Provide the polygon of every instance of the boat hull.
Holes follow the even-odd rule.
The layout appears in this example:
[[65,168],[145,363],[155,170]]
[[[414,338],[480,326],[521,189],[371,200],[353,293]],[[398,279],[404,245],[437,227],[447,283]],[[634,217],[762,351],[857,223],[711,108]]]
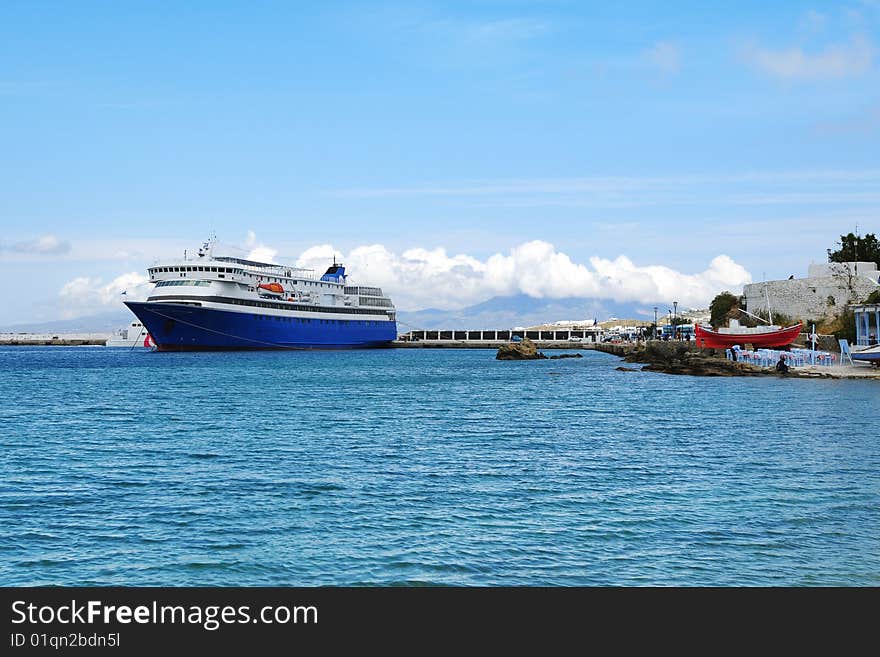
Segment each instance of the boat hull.
[[124,302],[146,327],[159,351],[261,350],[276,349],[342,349],[387,347],[396,337],[396,321],[306,319],[273,315],[261,315],[179,304],[148,302]]
[[876,364],[880,364],[880,346],[873,346],[861,351],[851,351],[851,358],[855,361],[861,361]]
[[801,331],[801,323],[777,330],[760,333],[721,333],[704,328],[698,325],[694,328],[697,346],[708,348],[729,348],[735,345],[751,344],[756,348],[780,347],[789,345],[797,338]]

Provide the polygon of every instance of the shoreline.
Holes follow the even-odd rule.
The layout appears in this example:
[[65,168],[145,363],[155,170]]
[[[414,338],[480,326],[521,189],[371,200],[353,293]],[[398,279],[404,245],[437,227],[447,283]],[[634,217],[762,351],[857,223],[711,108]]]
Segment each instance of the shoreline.
[[[692,343],[673,341],[653,341],[637,343],[604,343],[556,341],[535,341],[537,348],[544,350],[597,351],[619,357],[624,362],[642,366],[637,368],[618,367],[619,370],[632,372],[647,371],[667,374],[712,377],[756,377],[760,376],[782,378],[849,380],[880,380],[880,369],[864,365],[803,366],[793,367],[783,375],[770,368],[726,360],[721,350],[701,349]],[[71,346],[104,346],[109,336],[102,334],[49,335],[45,334],[0,334],[0,347]],[[390,349],[477,349],[496,351],[510,341],[447,341],[391,342]]]
[[703,349],[686,342],[666,342],[653,341],[645,343],[598,344],[593,347],[597,350],[621,357],[624,362],[644,365],[640,371],[652,371],[676,375],[711,376],[767,376],[779,378],[822,379],[867,379],[880,380],[880,369],[865,365],[844,365],[791,367],[786,374],[778,373],[774,367],[761,367],[741,362],[727,360],[721,350]]

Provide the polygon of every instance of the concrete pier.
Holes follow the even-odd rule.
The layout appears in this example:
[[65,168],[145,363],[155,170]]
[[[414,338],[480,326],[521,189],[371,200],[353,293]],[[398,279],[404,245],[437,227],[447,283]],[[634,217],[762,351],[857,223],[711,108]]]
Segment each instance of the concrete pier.
[[[465,341],[443,340],[429,340],[413,342],[401,341],[393,341],[391,346],[395,348],[443,348],[466,349],[497,349],[504,344],[509,344],[510,341]],[[598,345],[589,342],[547,341],[533,340],[540,349],[558,349],[587,350],[596,349]]]
[[398,337],[392,346],[406,348],[474,348],[495,349],[515,338],[530,339],[543,349],[582,349],[601,341],[602,331],[599,327],[592,327],[588,329],[530,330],[414,330]]
[[0,333],[0,346],[103,346],[110,335],[106,333],[54,334],[19,333]]

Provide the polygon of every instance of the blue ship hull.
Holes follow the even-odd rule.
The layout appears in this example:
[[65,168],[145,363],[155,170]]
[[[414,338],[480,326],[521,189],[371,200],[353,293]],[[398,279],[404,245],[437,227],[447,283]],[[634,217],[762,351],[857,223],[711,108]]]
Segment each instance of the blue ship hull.
[[229,311],[179,304],[140,302],[124,302],[144,325],[160,351],[287,349],[330,349],[386,347],[397,337],[396,321],[375,320],[367,316],[362,320],[337,320],[313,318],[281,317]]

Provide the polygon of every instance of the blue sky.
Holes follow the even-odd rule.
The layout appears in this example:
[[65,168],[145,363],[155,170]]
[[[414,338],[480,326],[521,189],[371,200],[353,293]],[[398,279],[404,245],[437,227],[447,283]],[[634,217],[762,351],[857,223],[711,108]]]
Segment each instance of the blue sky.
[[[723,253],[757,279],[802,274],[843,231],[880,231],[880,2],[745,2],[711,7],[703,2],[652,3],[508,2],[494,1],[461,3],[113,2],[3,2],[0,16],[0,324],[97,311],[113,299],[58,294],[70,280],[85,279],[96,288],[200,241],[213,229],[223,242],[249,248],[248,230],[263,244],[294,259],[311,247],[330,244],[340,254],[381,243],[399,274],[402,254],[416,248],[466,256],[480,263],[534,240],[548,242],[572,261],[596,272],[590,258],[613,260],[624,254],[637,267],[662,266],[689,276],[704,272]],[[421,279],[375,270],[385,286],[421,285]],[[423,296],[409,295],[409,306],[428,306],[442,282],[433,277]],[[465,302],[506,289],[474,286]]]

